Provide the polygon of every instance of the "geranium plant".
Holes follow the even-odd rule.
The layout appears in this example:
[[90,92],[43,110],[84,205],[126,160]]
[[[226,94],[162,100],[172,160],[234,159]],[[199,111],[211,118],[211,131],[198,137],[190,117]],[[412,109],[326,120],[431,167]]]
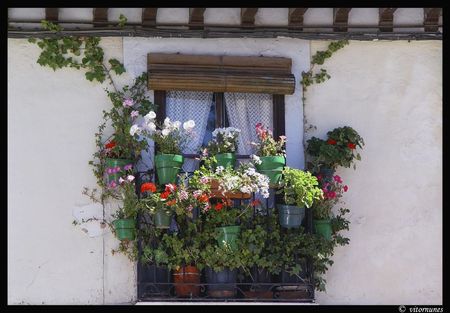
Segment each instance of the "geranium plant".
[[327,133],[327,139],[325,140],[313,137],[307,141],[308,145],[306,151],[310,158],[309,166],[313,171],[318,172],[323,167],[335,169],[339,166],[342,166],[348,168],[353,164],[353,168],[355,169],[356,165],[352,163],[356,160],[361,160],[361,156],[356,150],[357,147],[362,148],[364,145],[364,140],[354,129],[348,126],[333,129]]
[[262,123],[258,123],[255,128],[256,130],[258,141],[257,143],[251,142],[257,149],[256,155],[260,157],[271,156],[285,156],[286,154],[285,148],[286,140],[286,136],[279,136],[278,140],[275,139],[271,130],[265,127]]
[[214,155],[224,153],[234,153],[237,151],[238,143],[238,138],[241,131],[239,129],[232,127],[225,128],[219,128],[215,129],[212,133],[212,140],[208,144],[206,148],[209,155]]
[[161,124],[156,121],[156,114],[153,110],[144,116],[144,123],[140,125],[138,124],[133,124],[129,129],[129,134],[133,137],[137,137],[134,135],[145,135],[152,139],[157,144],[159,153],[166,154],[174,154],[178,155],[181,154],[186,145],[194,134],[193,130],[195,126],[195,122],[192,120],[187,121],[182,124],[180,121],[176,121],[172,122],[169,117],[166,117],[163,123]]
[[344,184],[340,176],[338,175],[333,176],[333,181],[323,181],[322,175],[318,174],[317,178],[321,183],[323,195],[323,198],[318,201],[315,201],[312,207],[313,209],[313,215],[315,219],[328,219],[332,217],[332,209],[335,205],[339,203],[344,193],[348,191],[348,186]]

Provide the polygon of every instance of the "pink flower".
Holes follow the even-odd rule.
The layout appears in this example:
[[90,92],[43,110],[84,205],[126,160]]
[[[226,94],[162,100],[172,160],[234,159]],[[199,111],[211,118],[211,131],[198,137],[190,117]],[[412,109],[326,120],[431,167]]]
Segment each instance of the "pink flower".
[[202,177],[200,178],[200,182],[203,184],[207,184],[209,182],[209,178],[204,176],[205,177]]
[[336,175],[333,177],[334,181],[335,181],[339,183],[342,183],[343,182],[341,178],[339,177],[341,176]]
[[322,177],[322,176],[323,175],[319,174],[315,177],[317,177],[318,181],[321,181]]
[[200,190],[197,190],[193,192],[193,194],[194,198],[198,198],[199,196],[203,194],[204,193]]
[[132,169],[132,164],[128,164],[124,166],[124,170],[128,170]]
[[281,140],[286,141],[287,137],[285,136],[279,136],[279,137]]
[[185,209],[189,212],[191,212],[193,209],[193,207],[194,206],[190,205]]
[[180,193],[179,198],[182,200],[187,200],[188,198],[188,194],[185,190],[181,190]]
[[121,177],[119,179],[119,183],[121,184],[126,181]]
[[105,171],[107,171],[107,174],[113,174],[114,172],[114,168],[109,168]]
[[139,112],[135,110],[133,110],[130,114],[131,117],[134,118],[138,116],[139,116]]
[[327,196],[332,199],[336,197],[336,193],[334,191],[330,191]]
[[117,185],[115,181],[112,181],[109,186],[110,188],[114,188],[118,186]]
[[346,184],[343,188],[344,192],[347,192],[348,188],[348,187]]
[[123,102],[123,106],[126,107],[132,107],[134,103],[135,102],[131,99],[125,99]]

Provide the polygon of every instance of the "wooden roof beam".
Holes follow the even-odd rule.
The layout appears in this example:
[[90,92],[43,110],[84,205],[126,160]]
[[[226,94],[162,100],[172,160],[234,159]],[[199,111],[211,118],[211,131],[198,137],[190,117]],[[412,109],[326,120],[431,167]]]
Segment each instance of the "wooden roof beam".
[[241,27],[254,27],[255,21],[255,16],[258,10],[258,8],[241,8]]
[[427,32],[437,32],[438,30],[439,16],[441,15],[442,9],[443,8],[424,8],[424,31]]
[[94,27],[101,27],[106,25],[102,25],[102,23],[106,24],[108,21],[108,8],[94,8],[93,11],[93,17]]
[[303,30],[303,23],[304,15],[308,8],[289,8],[288,27],[288,28],[292,29],[294,28],[297,30]]
[[143,8],[142,11],[142,26],[147,27],[154,27],[156,26],[156,22],[157,12],[158,8]]
[[189,29],[203,29],[204,27],[204,12],[207,8],[189,8]]
[[381,32],[392,32],[393,30],[393,20],[394,12],[395,12],[397,8],[379,8],[379,28]]
[[45,8],[45,18],[47,21],[54,22],[58,22],[59,10],[59,8]]
[[346,32],[348,28],[348,16],[351,9],[352,8],[333,8],[333,30],[336,32]]

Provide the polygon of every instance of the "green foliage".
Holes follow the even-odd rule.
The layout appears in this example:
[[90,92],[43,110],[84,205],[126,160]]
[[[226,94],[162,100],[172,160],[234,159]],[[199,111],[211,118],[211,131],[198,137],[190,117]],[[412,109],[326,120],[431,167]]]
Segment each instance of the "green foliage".
[[119,22],[118,26],[120,27],[124,27],[127,21],[127,18],[122,14],[120,14],[119,18]]
[[116,212],[113,216],[116,219],[131,219],[129,218],[135,219],[139,211],[138,203],[138,199],[137,195],[135,191],[135,184],[126,181],[118,186],[118,191],[120,198],[123,202],[121,207]]
[[323,167],[335,169],[339,166],[348,168],[353,164],[354,170],[357,166],[352,163],[356,160],[361,160],[360,154],[356,151],[356,147],[362,148],[364,145],[364,140],[354,129],[348,126],[336,128],[327,133],[327,140],[323,140],[315,137],[313,137],[307,141],[308,146],[307,146],[306,151],[310,160],[308,163],[308,168],[316,173]]
[[342,49],[345,45],[349,44],[348,40],[342,40],[330,43],[325,51],[319,51],[314,54],[311,59],[311,67],[309,71],[302,71],[302,79],[300,83],[303,89],[303,100],[306,100],[305,94],[309,86],[315,83],[321,83],[331,78],[331,76],[327,73],[326,69],[320,68],[318,72],[314,70],[315,65],[323,65],[326,60],[331,57],[334,53],[340,49]]
[[[104,64],[104,50],[99,46],[100,42],[100,37],[89,37],[63,36],[58,38],[44,38],[42,39],[30,38],[28,42],[36,44],[42,49],[41,54],[36,62],[42,66],[47,66],[51,68],[55,71],[62,68],[67,67],[86,70],[85,75],[86,79],[90,81],[97,81],[101,83],[105,81],[106,77],[110,78],[112,82],[109,72],[111,70],[119,75],[125,72],[125,68],[118,60],[114,59],[107,60],[111,67],[109,70]],[[44,29],[53,32],[59,32],[64,29],[58,25],[48,21],[44,20],[40,22]]]
[[283,171],[283,178],[281,182],[282,189],[277,192],[283,194],[285,203],[290,205],[305,206],[308,208],[311,207],[314,201],[318,200],[322,198],[322,192],[320,188],[318,188],[318,179],[309,172],[302,171],[302,170],[285,167]]

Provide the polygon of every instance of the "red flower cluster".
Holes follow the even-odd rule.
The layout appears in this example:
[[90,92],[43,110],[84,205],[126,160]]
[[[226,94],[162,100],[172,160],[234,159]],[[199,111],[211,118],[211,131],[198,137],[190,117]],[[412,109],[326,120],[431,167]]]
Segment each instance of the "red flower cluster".
[[148,182],[141,185],[141,193],[143,193],[147,191],[156,192],[156,185],[154,183]]
[[329,139],[328,138],[327,143],[331,145],[336,145],[337,143],[337,141],[333,139]]
[[116,145],[115,141],[112,141],[108,143],[105,145],[106,150],[107,149],[111,149],[115,147]]
[[351,149],[355,149],[356,148],[356,144],[354,144],[350,142],[346,145]]

